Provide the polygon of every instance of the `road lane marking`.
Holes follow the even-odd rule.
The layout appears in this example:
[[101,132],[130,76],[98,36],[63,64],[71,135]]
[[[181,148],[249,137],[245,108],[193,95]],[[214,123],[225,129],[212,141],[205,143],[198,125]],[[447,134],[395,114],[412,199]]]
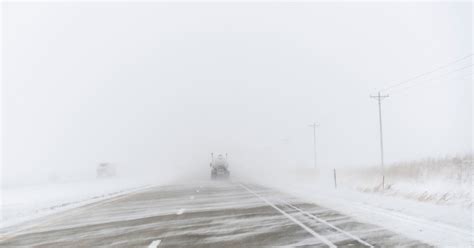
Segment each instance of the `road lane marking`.
[[147,247],[150,248],[154,248],[158,247],[158,246],[161,242],[161,240],[155,240]]
[[275,205],[266,199],[242,184],[239,184],[240,186],[249,192],[269,205],[275,209],[283,215],[304,229],[315,237],[320,240],[327,245],[332,248],[337,248],[337,246],[327,239],[314,231],[307,226],[279,208]]
[[184,213],[185,209],[183,208],[179,209],[176,214],[176,215],[180,215]]
[[360,243],[373,248],[374,246],[364,241],[358,237],[353,235],[352,234],[345,231],[318,217],[293,205],[285,201],[286,204],[292,208],[310,217],[319,222],[323,223],[340,232],[348,236],[353,239],[358,241]]

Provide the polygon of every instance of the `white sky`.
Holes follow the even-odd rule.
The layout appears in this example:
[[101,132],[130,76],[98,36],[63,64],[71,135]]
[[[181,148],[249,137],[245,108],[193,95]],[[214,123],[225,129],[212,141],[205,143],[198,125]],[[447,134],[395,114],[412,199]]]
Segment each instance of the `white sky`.
[[[378,164],[379,160],[378,119],[376,102],[368,97],[379,89],[443,65],[472,53],[472,6],[470,2],[440,3],[340,3],[225,3],[4,3],[2,14],[2,126],[3,178],[7,183],[48,177],[53,173],[61,175],[92,173],[99,162],[113,162],[121,165],[122,171],[142,171],[158,173],[173,168],[182,171],[199,168],[208,173],[209,152],[230,153],[232,167],[312,166],[312,131],[307,125],[314,121],[320,123],[318,130],[318,164],[328,168]],[[472,150],[472,67],[440,78],[444,73],[472,64],[472,57],[431,76],[441,80],[418,84],[404,91],[388,92],[391,96],[383,102],[386,162],[468,152]]]

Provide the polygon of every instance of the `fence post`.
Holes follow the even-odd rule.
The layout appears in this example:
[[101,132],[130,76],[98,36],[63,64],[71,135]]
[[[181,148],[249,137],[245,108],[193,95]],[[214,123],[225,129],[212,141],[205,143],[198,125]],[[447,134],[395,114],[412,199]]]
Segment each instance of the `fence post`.
[[336,170],[334,167],[333,171],[334,181],[334,186],[337,190],[337,181],[336,174]]

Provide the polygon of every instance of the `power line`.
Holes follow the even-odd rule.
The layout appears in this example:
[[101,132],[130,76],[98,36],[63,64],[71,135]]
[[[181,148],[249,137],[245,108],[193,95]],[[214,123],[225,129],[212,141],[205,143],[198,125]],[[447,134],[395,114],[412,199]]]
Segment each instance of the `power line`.
[[[398,92],[406,90],[418,85],[428,83],[430,82],[442,80],[443,77],[450,75],[456,72],[464,70],[468,68],[471,68],[474,64],[470,64],[472,65],[465,66],[449,72],[443,74],[438,76],[438,77],[426,79],[426,80],[419,81],[414,84],[408,86],[403,88],[399,88],[392,91],[391,92],[392,95],[394,92],[398,93]],[[466,74],[465,76],[472,74],[472,71],[470,74]]]
[[396,87],[398,87],[405,84],[413,81],[417,79],[433,73],[443,69],[473,56],[473,54],[471,53],[461,58],[444,65],[436,68],[430,71],[419,74],[410,78],[384,88],[381,90],[379,91],[383,92],[387,91]]
[[[423,82],[424,83],[434,82],[437,83],[443,82],[445,80],[463,80],[468,78],[468,75],[472,80],[472,76],[473,72],[469,72],[471,73],[461,75],[457,75],[453,77],[445,79],[432,80]],[[412,85],[404,88],[400,88],[395,91],[391,91],[391,95],[395,94],[396,95],[397,95],[401,93],[405,93],[406,91],[420,84],[415,85]]]
[[[377,95],[372,95],[369,97],[377,99],[378,103],[379,124],[380,140],[380,155],[381,165],[382,183],[381,185],[384,190],[385,179],[384,158],[383,134],[382,121],[382,100],[390,96],[388,95],[382,95],[381,93],[408,83],[425,76],[441,70],[459,62],[467,58],[472,57],[473,53],[463,57],[445,65],[439,67],[433,70],[417,75],[413,77],[392,85],[383,89],[379,91]],[[471,63],[470,65],[459,68],[433,78],[428,79],[420,82],[428,82],[444,76],[449,75],[455,72],[460,71],[473,66]],[[409,86],[404,89],[410,88]],[[410,86],[413,87],[413,84]]]

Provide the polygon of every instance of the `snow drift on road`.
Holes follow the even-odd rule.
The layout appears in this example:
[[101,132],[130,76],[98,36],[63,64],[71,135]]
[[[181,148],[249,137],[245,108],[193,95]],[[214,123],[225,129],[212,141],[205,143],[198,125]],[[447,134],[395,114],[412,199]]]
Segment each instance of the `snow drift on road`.
[[108,198],[117,196],[152,185],[140,180],[109,178],[107,179],[97,179],[65,183],[55,183],[31,185],[26,186],[2,188],[2,198],[0,206],[1,217],[0,228],[11,226],[17,224],[43,216]]

